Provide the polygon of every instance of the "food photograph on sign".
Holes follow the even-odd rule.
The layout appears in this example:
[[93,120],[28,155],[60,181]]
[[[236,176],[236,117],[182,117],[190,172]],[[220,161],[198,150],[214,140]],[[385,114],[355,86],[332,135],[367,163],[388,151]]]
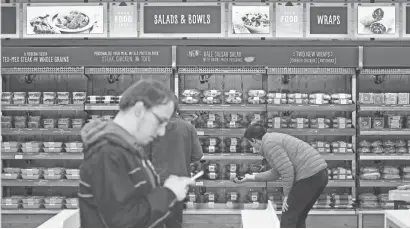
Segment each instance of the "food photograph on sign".
[[79,5],[75,6],[27,6],[26,11],[26,35],[64,34],[68,36],[75,34],[104,34],[104,7],[101,5]]
[[270,34],[271,21],[270,16],[270,6],[244,6],[232,5],[232,18],[231,25],[233,34]]
[[357,11],[358,21],[357,34],[362,35],[394,35],[396,32],[396,6],[358,6]]

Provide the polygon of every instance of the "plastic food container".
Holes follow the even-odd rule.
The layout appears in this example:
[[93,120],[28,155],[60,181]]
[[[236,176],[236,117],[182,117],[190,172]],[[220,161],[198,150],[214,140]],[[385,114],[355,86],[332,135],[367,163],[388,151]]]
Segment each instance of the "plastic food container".
[[2,94],[1,98],[4,99],[11,99],[13,96],[13,92],[2,92]]
[[40,122],[41,120],[41,116],[29,116],[28,121],[31,122]]
[[1,122],[12,122],[13,118],[13,116],[1,116]]
[[68,175],[79,175],[80,174],[80,170],[78,169],[67,169],[65,171],[67,176]]
[[40,98],[29,98],[28,100],[28,104],[36,104],[34,105],[40,104]]
[[55,99],[53,98],[43,98],[43,104],[48,105],[56,104],[55,103]]
[[30,175],[22,174],[21,177],[22,175],[22,179],[29,180],[35,180],[40,179],[40,175],[39,174],[35,175]]
[[71,153],[79,153],[83,152],[83,148],[66,148],[66,150],[65,148],[66,152]]
[[74,141],[76,142],[66,142],[65,144],[66,148],[81,148],[82,150],[83,146],[83,143],[79,141]]
[[2,122],[1,125],[2,128],[12,128],[12,123],[10,122]]
[[49,180],[59,180],[64,178],[64,175],[60,174],[56,174],[52,175],[50,174],[46,174],[42,176],[44,176],[44,179]]
[[64,168],[54,167],[56,168],[47,168],[43,170],[44,175],[59,175],[64,173]]
[[64,197],[54,196],[56,197],[50,197],[44,198],[44,207],[48,209],[59,209],[63,207],[64,205]]
[[27,117],[25,116],[14,116],[14,122],[26,122],[27,121]]
[[44,147],[49,148],[62,148],[63,144],[62,142],[43,142]]
[[2,147],[1,149],[1,153],[2,152],[8,153],[19,152],[19,148],[14,148]]
[[23,208],[28,209],[36,209],[40,208],[43,202],[43,199],[40,197],[32,196],[34,197],[30,197],[24,198],[22,200],[23,204]]
[[56,120],[54,119],[43,119],[43,127],[46,128],[55,128],[56,124]]
[[41,148],[42,144],[42,142],[34,141],[29,141],[31,142],[26,142],[22,143],[22,148]]
[[84,119],[72,119],[72,127],[75,128],[82,128],[82,127],[84,124]]
[[27,94],[26,92],[13,92],[13,98],[26,98]]
[[28,128],[40,128],[40,122],[28,122]]
[[15,122],[14,125],[15,128],[26,128],[27,126],[25,122]]
[[3,171],[6,173],[15,173],[19,174],[21,172],[21,168],[5,167],[7,168],[3,168]]
[[41,174],[43,169],[41,168],[29,168],[25,169],[21,169],[21,173],[25,175],[37,175]]
[[2,208],[5,209],[15,209],[19,208],[20,202],[21,204],[21,200],[20,198],[12,197],[14,196],[10,197],[3,198],[1,204],[2,204]]
[[70,94],[69,92],[57,92],[57,98],[64,99],[68,99]]
[[65,200],[66,204],[66,208],[71,209],[77,209],[79,204],[78,203],[78,198],[66,198]]
[[73,99],[80,99],[85,100],[86,98],[86,92],[72,92],[72,95]]
[[24,98],[14,98],[13,100],[13,104],[20,105],[25,104],[26,103],[26,99]]
[[1,142],[1,147],[4,148],[18,148],[22,145],[18,142],[16,141],[9,141],[5,142]]
[[57,104],[62,105],[66,105],[70,104],[70,100],[67,98],[62,98],[64,99],[58,98],[57,100]]
[[40,98],[41,96],[41,92],[28,92],[28,97],[31,98]]
[[19,174],[17,173],[2,173],[1,176],[2,179],[9,180],[16,180],[18,178]]
[[56,97],[56,92],[43,92],[43,98],[51,99],[55,99]]
[[44,152],[47,153],[58,153],[62,152],[63,149],[61,148],[51,147],[47,147],[49,148],[43,148]]

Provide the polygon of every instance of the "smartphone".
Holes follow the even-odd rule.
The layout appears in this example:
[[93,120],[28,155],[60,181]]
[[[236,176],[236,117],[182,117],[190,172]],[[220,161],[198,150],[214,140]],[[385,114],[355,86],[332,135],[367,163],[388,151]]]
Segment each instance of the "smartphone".
[[204,175],[204,171],[201,171],[199,172],[195,175],[192,177],[191,176],[191,180],[195,180],[199,178],[203,175]]

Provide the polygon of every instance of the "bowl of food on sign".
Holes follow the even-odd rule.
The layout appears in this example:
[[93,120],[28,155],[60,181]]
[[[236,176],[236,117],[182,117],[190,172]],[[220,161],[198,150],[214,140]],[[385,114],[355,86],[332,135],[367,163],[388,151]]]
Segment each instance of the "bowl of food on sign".
[[87,15],[86,14],[76,10],[71,10],[73,11],[59,13],[54,15],[51,20],[52,24],[61,32],[66,33],[78,33],[83,32],[87,30],[91,30],[94,24],[91,17]]
[[255,59],[256,58],[251,56],[249,57],[245,57],[244,60],[249,63],[254,61]]
[[246,13],[242,18],[243,25],[252,33],[255,34],[266,34],[270,33],[270,22],[268,14],[262,13]]

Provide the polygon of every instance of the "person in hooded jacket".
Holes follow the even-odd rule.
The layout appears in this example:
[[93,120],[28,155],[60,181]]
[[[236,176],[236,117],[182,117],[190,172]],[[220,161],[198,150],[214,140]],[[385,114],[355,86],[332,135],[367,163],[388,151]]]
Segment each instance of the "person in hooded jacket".
[[112,121],[95,120],[85,125],[81,132],[82,139],[84,143],[84,160],[80,170],[79,202],[81,227],[90,228],[118,227],[122,228],[131,227],[137,228],[164,227],[164,223],[171,213],[177,201],[182,201],[186,196],[188,190],[193,181],[188,177],[169,176],[162,187],[159,182],[159,178],[143,150],[142,146],[165,134],[165,129],[176,107],[173,93],[160,82],[152,80],[140,80],[125,91],[122,95],[119,105],[120,110]]
[[[165,135],[160,137],[145,147],[145,151],[152,162],[156,170],[160,177],[161,183],[171,175],[182,176],[190,176],[190,165],[199,161],[203,156],[202,148],[195,127],[190,123],[178,117],[179,108],[177,104],[177,108],[173,116],[167,126]],[[183,219],[183,202],[177,202],[171,215],[166,221],[165,224],[167,228],[181,228]],[[176,101],[179,98],[175,97]]]
[[249,181],[274,181],[280,178],[284,184],[283,189],[283,193],[285,197],[282,204],[282,212],[280,226],[282,228],[305,228],[307,215],[318,199],[328,183],[328,177],[327,164],[324,159],[317,150],[307,143],[295,137],[286,134],[278,133],[267,133],[266,129],[261,123],[254,123],[245,132],[244,136],[259,154],[263,156],[272,168],[271,170],[265,172],[253,174],[246,174],[242,179],[238,178],[234,180],[237,184]]

